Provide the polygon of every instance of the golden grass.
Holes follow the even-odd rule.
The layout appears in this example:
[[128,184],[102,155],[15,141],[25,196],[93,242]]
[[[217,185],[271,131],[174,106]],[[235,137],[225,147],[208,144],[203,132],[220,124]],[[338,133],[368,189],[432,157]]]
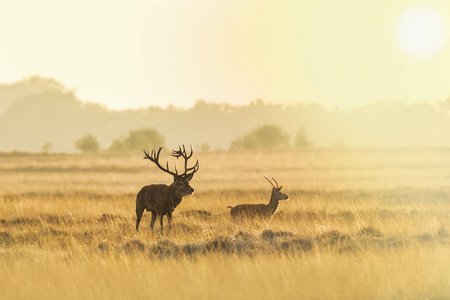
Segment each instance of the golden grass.
[[449,247],[440,246],[430,249],[407,249],[373,252],[368,252],[363,255],[337,255],[333,253],[314,253],[299,258],[286,256],[230,257],[221,255],[207,256],[197,260],[188,259],[166,260],[150,260],[143,254],[137,255],[121,254],[115,257],[94,255],[75,255],[68,257],[53,253],[29,253],[34,259],[21,259],[17,262],[4,264],[8,271],[0,275],[3,299],[19,299],[23,298],[42,299],[229,299],[427,299],[448,299],[450,295],[448,288],[450,277],[448,270]]
[[[368,149],[335,151],[322,149],[283,152],[233,153],[199,153],[201,167],[191,183],[196,190],[195,195],[185,197],[174,213],[174,228],[161,234],[158,223],[154,234],[149,229],[149,213],[144,214],[139,233],[135,231],[135,196],[142,186],[151,183],[170,182],[170,178],[139,156],[101,155],[0,155],[0,274],[0,299],[162,299],[300,299],[450,299],[450,199],[450,151],[442,149]],[[267,202],[270,196],[270,187],[263,175],[276,178],[291,199],[283,202],[271,221],[259,220],[232,221],[226,205]]]

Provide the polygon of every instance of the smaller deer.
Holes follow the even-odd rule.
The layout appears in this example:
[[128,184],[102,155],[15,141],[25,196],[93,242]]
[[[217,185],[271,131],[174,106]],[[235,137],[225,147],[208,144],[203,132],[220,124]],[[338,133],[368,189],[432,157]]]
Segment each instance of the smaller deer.
[[227,208],[231,208],[231,216],[235,219],[239,217],[247,217],[252,218],[256,217],[265,218],[270,218],[276,211],[279,205],[279,200],[289,200],[289,196],[285,195],[281,191],[282,186],[279,187],[277,181],[272,177],[273,181],[276,183],[276,187],[267,177],[264,176],[265,179],[269,181],[272,186],[272,192],[270,200],[268,204],[241,204],[234,207],[228,205]]

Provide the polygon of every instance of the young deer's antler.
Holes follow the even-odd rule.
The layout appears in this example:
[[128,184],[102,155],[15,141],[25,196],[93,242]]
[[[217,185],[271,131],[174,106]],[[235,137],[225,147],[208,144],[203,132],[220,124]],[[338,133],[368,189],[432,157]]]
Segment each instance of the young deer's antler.
[[265,176],[263,177],[271,184],[273,188],[278,190],[282,188],[280,187],[279,187],[278,183],[275,179],[275,178],[272,177],[272,179],[276,184],[276,186],[273,184],[271,180],[270,180]]
[[270,180],[265,176],[263,177],[271,184],[274,189],[276,188]]
[[275,179],[275,178],[272,177],[273,180],[276,184],[276,189],[280,188],[279,187],[278,183]]

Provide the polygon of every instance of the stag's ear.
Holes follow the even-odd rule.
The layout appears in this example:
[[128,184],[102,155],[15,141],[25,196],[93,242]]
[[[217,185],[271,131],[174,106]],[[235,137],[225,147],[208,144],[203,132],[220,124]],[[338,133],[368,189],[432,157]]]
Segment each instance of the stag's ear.
[[186,179],[188,181],[189,181],[193,178],[194,174],[195,173],[192,173],[187,175],[183,178]]

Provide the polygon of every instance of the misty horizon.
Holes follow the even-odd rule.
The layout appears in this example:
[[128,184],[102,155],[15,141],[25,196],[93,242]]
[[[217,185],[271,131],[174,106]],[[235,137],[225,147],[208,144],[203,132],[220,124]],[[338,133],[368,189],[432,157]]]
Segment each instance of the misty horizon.
[[450,98],[434,103],[378,102],[350,110],[328,109],[319,104],[278,104],[260,100],[253,101],[246,105],[223,104],[199,100],[190,108],[180,108],[172,105],[166,108],[151,106],[141,109],[111,110],[100,104],[81,101],[75,93],[54,79],[37,77],[30,78],[8,85],[0,84],[0,133],[2,140],[0,151],[27,151],[40,152],[50,147],[51,151],[64,152],[77,152],[73,142],[85,136],[91,135],[97,138],[101,149],[107,149],[118,139],[125,138],[131,131],[141,129],[154,129],[163,136],[168,147],[175,147],[180,144],[207,145],[209,149],[230,149],[232,143],[263,125],[274,125],[285,132],[280,134],[289,136],[289,140],[284,145],[293,145],[293,138],[300,132],[304,133],[310,147],[404,147],[417,146],[450,147],[450,142],[447,138],[447,134],[450,130]]
[[[190,104],[183,105],[179,105],[169,102],[163,105],[153,104],[149,104],[146,106],[117,108],[111,107],[106,104],[99,102],[94,99],[83,99],[78,96],[77,92],[78,88],[71,88],[67,87],[60,81],[55,78],[49,77],[45,77],[38,75],[31,75],[12,82],[0,82],[0,115],[5,108],[4,101],[11,102],[16,99],[5,99],[9,96],[2,94],[2,89],[14,88],[14,86],[26,85],[34,81],[39,82],[36,88],[45,82],[55,86],[44,87],[52,89],[56,87],[61,90],[75,95],[80,102],[87,104],[99,105],[104,108],[111,111],[136,111],[144,109],[155,108],[166,110],[174,109],[181,110],[189,110],[193,108],[199,103],[204,103],[222,106],[231,108],[234,107],[242,107],[256,104],[258,102],[270,105],[292,106],[301,105],[318,105],[327,110],[331,110],[350,111],[378,104],[397,105],[395,104],[408,105],[418,105],[423,104],[438,105],[450,99],[450,95],[443,99],[430,99],[426,101],[411,101],[399,99],[374,100],[373,102],[357,104],[351,107],[345,107],[338,104],[330,105],[317,101],[299,100],[290,102],[276,101],[261,98],[251,99],[244,103],[240,103],[216,101],[213,99],[206,99],[198,98]],[[31,90],[24,95],[36,93]]]

